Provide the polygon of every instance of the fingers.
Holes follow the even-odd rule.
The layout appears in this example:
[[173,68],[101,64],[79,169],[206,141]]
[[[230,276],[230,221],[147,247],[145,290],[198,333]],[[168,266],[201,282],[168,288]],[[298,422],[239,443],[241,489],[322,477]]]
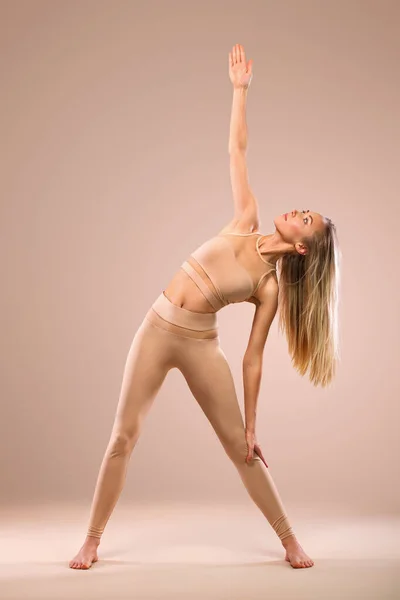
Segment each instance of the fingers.
[[268,468],[268,464],[267,464],[262,452],[258,447],[254,447],[254,449],[248,449],[248,453],[246,457],[246,461],[247,463],[252,460],[253,460],[255,454],[259,457],[267,468]]
[[268,469],[268,464],[267,464],[260,447],[258,446],[254,448],[254,451],[259,457]]
[[245,52],[243,46],[239,44],[235,44],[232,49],[232,56],[230,52],[230,59],[232,60],[231,64],[237,64],[235,63],[245,62]]
[[247,451],[246,462],[249,462],[249,460],[252,460],[253,456],[253,451],[254,453],[253,447],[249,445],[248,441],[247,443]]
[[253,460],[253,454],[254,450],[253,448],[248,446],[248,452],[246,458],[246,462]]

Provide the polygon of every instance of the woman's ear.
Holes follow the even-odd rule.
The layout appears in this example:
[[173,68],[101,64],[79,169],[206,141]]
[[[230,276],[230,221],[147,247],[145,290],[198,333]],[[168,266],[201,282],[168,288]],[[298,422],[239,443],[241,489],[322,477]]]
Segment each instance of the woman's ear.
[[302,243],[301,242],[297,242],[295,245],[296,251],[300,254],[304,255],[307,254],[308,250],[306,246]]

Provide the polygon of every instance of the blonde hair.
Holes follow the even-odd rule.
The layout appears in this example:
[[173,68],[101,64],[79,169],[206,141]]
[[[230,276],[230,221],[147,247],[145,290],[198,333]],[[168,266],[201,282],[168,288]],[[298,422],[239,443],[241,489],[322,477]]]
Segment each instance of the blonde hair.
[[277,262],[280,271],[278,304],[279,308],[279,330],[285,333],[293,366],[303,376],[309,369],[309,379],[316,386],[320,385],[324,387],[330,384],[336,373],[336,362],[339,358],[338,308],[339,298],[341,253],[339,247],[335,224],[328,217],[324,217],[325,228],[302,240],[309,250],[304,256],[296,252],[284,255]]

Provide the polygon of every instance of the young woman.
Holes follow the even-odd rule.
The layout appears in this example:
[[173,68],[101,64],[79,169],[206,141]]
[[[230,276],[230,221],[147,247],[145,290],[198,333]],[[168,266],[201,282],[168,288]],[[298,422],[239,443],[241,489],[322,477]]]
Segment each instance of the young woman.
[[[261,381],[263,352],[269,329],[280,305],[279,325],[286,333],[290,353],[294,365],[303,376],[308,369],[311,383],[326,386],[333,379],[338,348],[337,337],[338,246],[334,225],[330,219],[310,210],[294,210],[274,218],[275,233],[261,235],[258,205],[248,183],[245,151],[247,137],[245,121],[246,94],[252,77],[252,61],[246,62],[243,47],[237,44],[229,55],[229,73],[234,89],[229,141],[230,169],[234,203],[234,217],[225,227],[191,254],[147,312],[133,339],[126,362],[114,425],[99,473],[93,500],[86,540],[78,553],[69,563],[70,568],[86,569],[98,560],[97,550],[102,534],[123,488],[130,456],[142,429],[144,420],[169,370],[176,367],[181,371],[192,393],[212,425],[225,451],[234,464],[250,496],[272,526],[286,551],[285,557],[292,567],[310,567],[315,563],[304,551],[296,538],[256,438],[255,425],[257,399]],[[243,363],[245,422],[241,413],[230,368],[219,342],[217,312],[225,305],[244,301],[255,304],[255,314]],[[279,288],[276,270],[278,265],[280,269]]]

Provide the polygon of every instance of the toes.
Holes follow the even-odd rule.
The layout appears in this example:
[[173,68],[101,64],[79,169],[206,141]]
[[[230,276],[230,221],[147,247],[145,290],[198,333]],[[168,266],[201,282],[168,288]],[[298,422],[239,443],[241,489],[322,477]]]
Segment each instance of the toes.
[[285,557],[290,563],[292,567],[297,568],[303,568],[310,567],[314,565],[314,561],[311,559],[299,559],[293,558],[291,561],[289,557]]
[[[86,570],[90,568],[92,563],[89,561],[90,562],[78,561],[74,560],[69,563],[70,568],[77,569],[84,569]],[[94,562],[98,559],[94,559],[93,562]]]

